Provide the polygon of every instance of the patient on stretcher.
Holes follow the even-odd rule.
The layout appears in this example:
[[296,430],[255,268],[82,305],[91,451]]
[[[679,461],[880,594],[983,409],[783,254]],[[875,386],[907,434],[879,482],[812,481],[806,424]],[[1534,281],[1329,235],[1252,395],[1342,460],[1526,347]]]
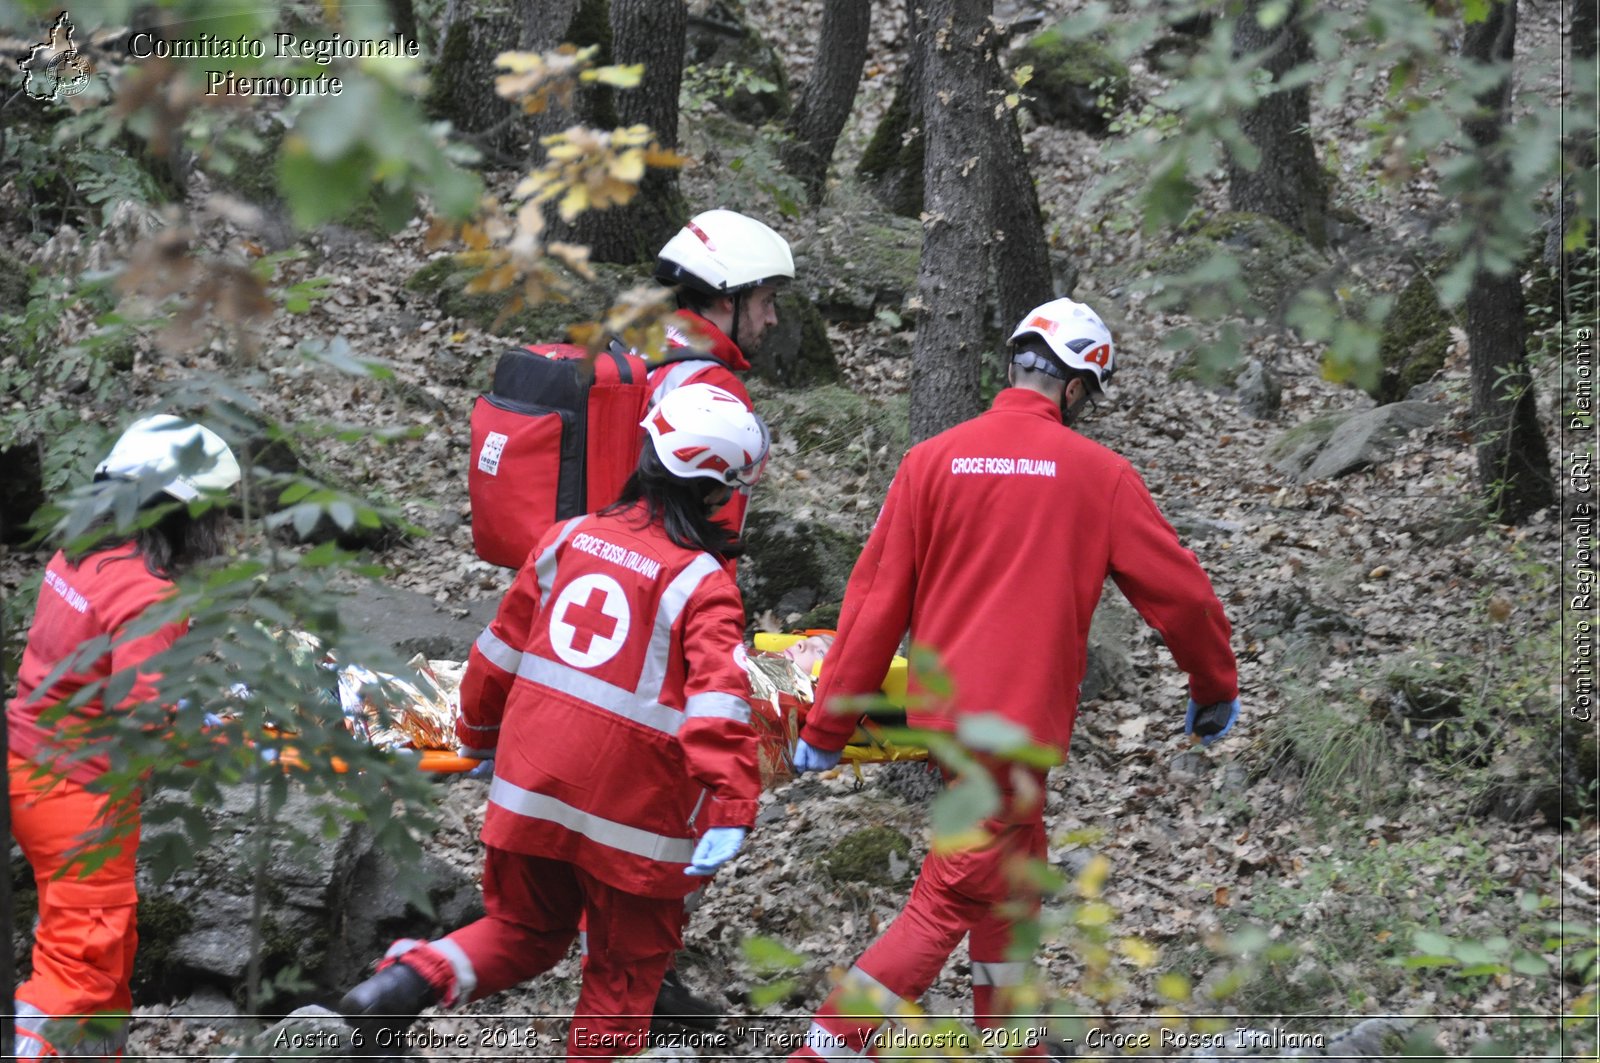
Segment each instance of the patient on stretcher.
[[[409,676],[401,678],[356,667],[346,667],[338,673],[338,695],[352,728],[384,748],[421,752],[426,770],[461,771],[476,762],[444,754],[454,752],[453,723],[459,708],[457,687],[465,664],[417,657],[410,662]],[[758,634],[745,662],[752,690],[752,723],[760,739],[760,766],[764,784],[779,782],[792,776],[790,761],[797,734],[814,702],[816,679],[836,636],[830,631],[810,631],[800,634]],[[857,762],[902,759],[926,755],[921,750],[898,747],[883,741],[875,726],[903,725],[903,713],[891,718],[875,714],[871,722],[865,718],[845,756]],[[896,677],[893,672],[884,685],[893,702]],[[899,690],[904,690],[903,661],[897,659]]]
[[[800,635],[758,634],[746,664],[752,688],[752,723],[760,740],[759,764],[765,785],[792,777],[791,759],[796,737],[815,701],[815,682],[834,639],[834,632],[810,631]],[[871,718],[863,717],[850,746],[846,747],[845,760],[855,762],[925,758],[924,750],[898,746],[884,740],[880,728],[904,725],[904,710],[887,715],[875,711]],[[885,681],[884,691],[894,705],[903,705],[904,683],[904,660],[896,657],[896,665]]]

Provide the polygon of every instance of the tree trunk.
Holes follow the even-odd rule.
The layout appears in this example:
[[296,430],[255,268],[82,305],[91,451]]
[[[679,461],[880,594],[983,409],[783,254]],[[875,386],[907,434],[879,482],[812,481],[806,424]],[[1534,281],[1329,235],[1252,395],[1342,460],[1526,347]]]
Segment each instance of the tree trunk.
[[793,139],[785,146],[784,159],[787,169],[804,183],[811,203],[820,203],[836,141],[849,116],[866,58],[871,11],[871,0],[828,0],[824,8],[817,52],[810,76],[785,128]]
[[[1271,91],[1238,118],[1245,136],[1259,152],[1259,165],[1250,171],[1231,159],[1228,166],[1230,201],[1234,210],[1263,214],[1276,219],[1320,247],[1326,243],[1326,192],[1310,132],[1309,88],[1304,86],[1286,91]],[[1310,46],[1301,24],[1301,5],[1295,2],[1282,22],[1270,29],[1262,27],[1258,16],[1273,0],[1247,0],[1234,26],[1233,54],[1240,59],[1251,57],[1276,81],[1311,58]]]
[[412,0],[388,0],[388,6],[394,31],[406,40],[415,42],[419,40],[418,33],[418,25]]
[[[1566,174],[1562,186],[1562,193],[1546,225],[1544,260],[1554,273],[1563,320],[1591,308],[1592,304],[1574,306],[1574,298],[1584,286],[1589,289],[1588,300],[1594,299],[1596,232],[1589,231],[1582,247],[1568,252],[1565,243],[1568,232],[1581,213],[1578,197],[1579,184],[1583,181],[1589,194],[1593,195],[1596,152],[1594,135],[1579,134],[1566,137],[1563,143]],[[1591,0],[1574,0],[1570,6],[1569,35],[1569,69],[1574,70],[1596,59],[1600,43],[1600,7]]]
[[[553,51],[562,43],[572,43],[571,31],[579,0],[544,0],[543,3],[526,5],[522,10],[521,32],[518,44],[520,50],[537,53]],[[571,110],[553,102],[541,112],[527,117],[535,160],[543,161],[545,154],[540,139],[571,126],[577,120]]]
[[920,0],[907,0],[907,42],[905,59],[891,104],[880,120],[858,164],[858,174],[865,179],[874,196],[886,209],[903,216],[918,218],[924,206],[925,139],[923,129],[923,59],[920,41],[923,34],[924,13]]
[[991,144],[989,149],[994,185],[994,243],[995,301],[1004,339],[1030,310],[1056,296],[1037,192],[1014,111],[1003,106],[1008,80],[995,55],[990,64],[991,105]]
[[511,153],[522,133],[518,107],[496,95],[493,81],[499,72],[492,60],[518,38],[520,26],[513,16],[499,9],[463,4],[444,28],[438,61],[433,65],[426,109],[430,117],[448,120],[464,139],[484,153],[490,164],[506,165],[515,161]]
[[992,121],[985,95],[972,87],[990,84],[993,0],[925,0],[926,22],[918,39],[924,87],[922,104],[927,140],[924,176],[927,214],[918,283],[920,308],[914,349],[910,421],[911,438],[918,442],[979,413],[980,367],[983,349],[993,194],[988,155]]
[[[648,125],[663,148],[675,148],[678,143],[678,98],[683,69],[688,12],[684,0],[611,0],[609,9],[613,62],[620,64],[644,63],[643,78],[638,88],[616,93],[614,99],[619,126]],[[626,206],[586,212],[577,221],[578,240],[589,246],[593,260],[629,264],[650,261],[688,216],[674,169],[648,169],[634,200]]]
[[[1494,520],[1517,524],[1554,502],[1554,484],[1549,456],[1537,414],[1532,378],[1526,361],[1524,307],[1520,278],[1515,268],[1501,275],[1479,268],[1466,297],[1466,329],[1471,359],[1472,409],[1479,480]],[[1465,130],[1483,159],[1485,189],[1490,195],[1509,184],[1509,165],[1501,135],[1509,117],[1512,61],[1516,30],[1516,0],[1496,0],[1483,22],[1466,25],[1461,47],[1463,57],[1485,64],[1502,64],[1503,76],[1496,87],[1478,98],[1479,112],[1465,122]]]

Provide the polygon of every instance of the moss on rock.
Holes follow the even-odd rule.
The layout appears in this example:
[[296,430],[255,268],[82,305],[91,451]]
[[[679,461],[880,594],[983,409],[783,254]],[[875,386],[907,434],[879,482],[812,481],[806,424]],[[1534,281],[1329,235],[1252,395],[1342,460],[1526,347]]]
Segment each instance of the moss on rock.
[[1384,323],[1379,343],[1378,355],[1381,371],[1378,382],[1368,391],[1379,403],[1401,401],[1412,388],[1429,380],[1442,369],[1450,344],[1451,317],[1439,304],[1432,280],[1420,272],[1402,291]]
[[168,973],[170,956],[178,942],[194,926],[194,918],[186,903],[162,894],[146,892],[140,896],[137,912],[139,944],[135,959],[132,983],[137,993],[153,990],[159,993],[162,980]]
[[839,368],[823,317],[813,303],[802,293],[791,289],[780,293],[777,303],[779,322],[755,349],[748,352],[753,374],[785,387],[803,387],[836,382],[839,377]]
[[798,520],[783,509],[753,508],[747,515],[744,535],[749,551],[738,568],[738,580],[748,613],[754,616],[770,609],[781,618],[807,612],[820,602],[841,600],[852,569],[863,545],[859,539],[818,520]]
[[1199,312],[1209,302],[1238,309],[1241,296],[1253,304],[1257,312],[1275,311],[1312,279],[1329,268],[1329,261],[1303,238],[1275,219],[1247,212],[1227,212],[1211,218],[1139,270],[1159,277],[1184,275],[1223,255],[1232,258],[1239,268],[1235,279],[1222,276],[1166,293],[1169,305],[1180,312]]
[[910,316],[904,305],[917,288],[922,242],[921,223],[883,211],[823,212],[794,242],[797,283],[826,319],[841,321],[871,321],[880,308],[894,309],[903,319]]
[[1121,110],[1132,94],[1129,69],[1103,45],[1093,40],[1069,37],[1059,24],[1037,34],[1017,50],[1014,66],[1033,65],[1033,77],[1023,89],[1028,108],[1044,123],[1064,125],[1099,135],[1107,133],[1109,118]]
[[909,839],[899,831],[886,826],[873,826],[852,831],[837,843],[823,858],[824,867],[836,881],[865,883],[873,885],[890,886],[900,883],[913,866],[910,857],[912,847]]

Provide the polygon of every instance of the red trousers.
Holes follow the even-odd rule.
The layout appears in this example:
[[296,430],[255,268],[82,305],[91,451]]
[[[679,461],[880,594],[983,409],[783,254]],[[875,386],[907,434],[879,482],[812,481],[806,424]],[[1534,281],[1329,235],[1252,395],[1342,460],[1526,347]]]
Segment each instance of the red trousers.
[[[38,894],[38,922],[34,937],[31,977],[16,989],[17,1057],[24,1060],[54,1056],[60,1051],[79,1056],[118,1058],[125,1044],[131,999],[130,985],[137,942],[135,864],[139,835],[137,803],[112,806],[105,795],[90,792],[81,784],[38,774],[36,764],[8,753],[9,798],[13,833],[32,869]],[[111,818],[118,823],[110,857],[91,872],[70,858]]]
[[616,890],[572,863],[512,853],[490,846],[487,851],[483,882],[486,916],[438,940],[403,953],[399,960],[421,973],[449,1005],[483,998],[542,974],[563,959],[577,935],[581,917],[586,923],[589,952],[567,1041],[568,1060],[608,1060],[635,1055],[645,1049],[655,1000],[672,954],[682,945],[683,900],[644,897]]
[[807,1035],[807,1044],[790,1059],[876,1057],[871,1043],[889,1015],[919,999],[934,982],[956,946],[969,934],[974,1019],[980,1027],[1003,1026],[1010,1014],[1010,990],[1022,984],[1028,965],[1027,959],[1010,955],[1014,923],[1038,913],[1039,898],[1025,871],[1028,861],[1045,858],[1047,849],[1042,813],[1043,774],[1028,772],[1012,786],[1005,767],[994,772],[1002,787],[1002,811],[981,825],[988,840],[982,847],[931,853],[924,862],[907,905],[880,938],[870,946],[821,1006]]

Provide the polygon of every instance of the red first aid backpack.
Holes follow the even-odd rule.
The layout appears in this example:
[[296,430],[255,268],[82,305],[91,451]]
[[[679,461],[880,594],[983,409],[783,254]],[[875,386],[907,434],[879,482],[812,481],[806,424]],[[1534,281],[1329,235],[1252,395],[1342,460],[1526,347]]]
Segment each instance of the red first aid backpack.
[[471,417],[472,440],[468,478],[474,546],[478,556],[494,564],[519,568],[546,529],[554,523],[613,503],[637,463],[646,432],[638,426],[648,409],[648,368],[643,358],[614,341],[587,365],[585,347],[569,344],[530,345],[506,351],[496,364],[491,391],[477,399]]

